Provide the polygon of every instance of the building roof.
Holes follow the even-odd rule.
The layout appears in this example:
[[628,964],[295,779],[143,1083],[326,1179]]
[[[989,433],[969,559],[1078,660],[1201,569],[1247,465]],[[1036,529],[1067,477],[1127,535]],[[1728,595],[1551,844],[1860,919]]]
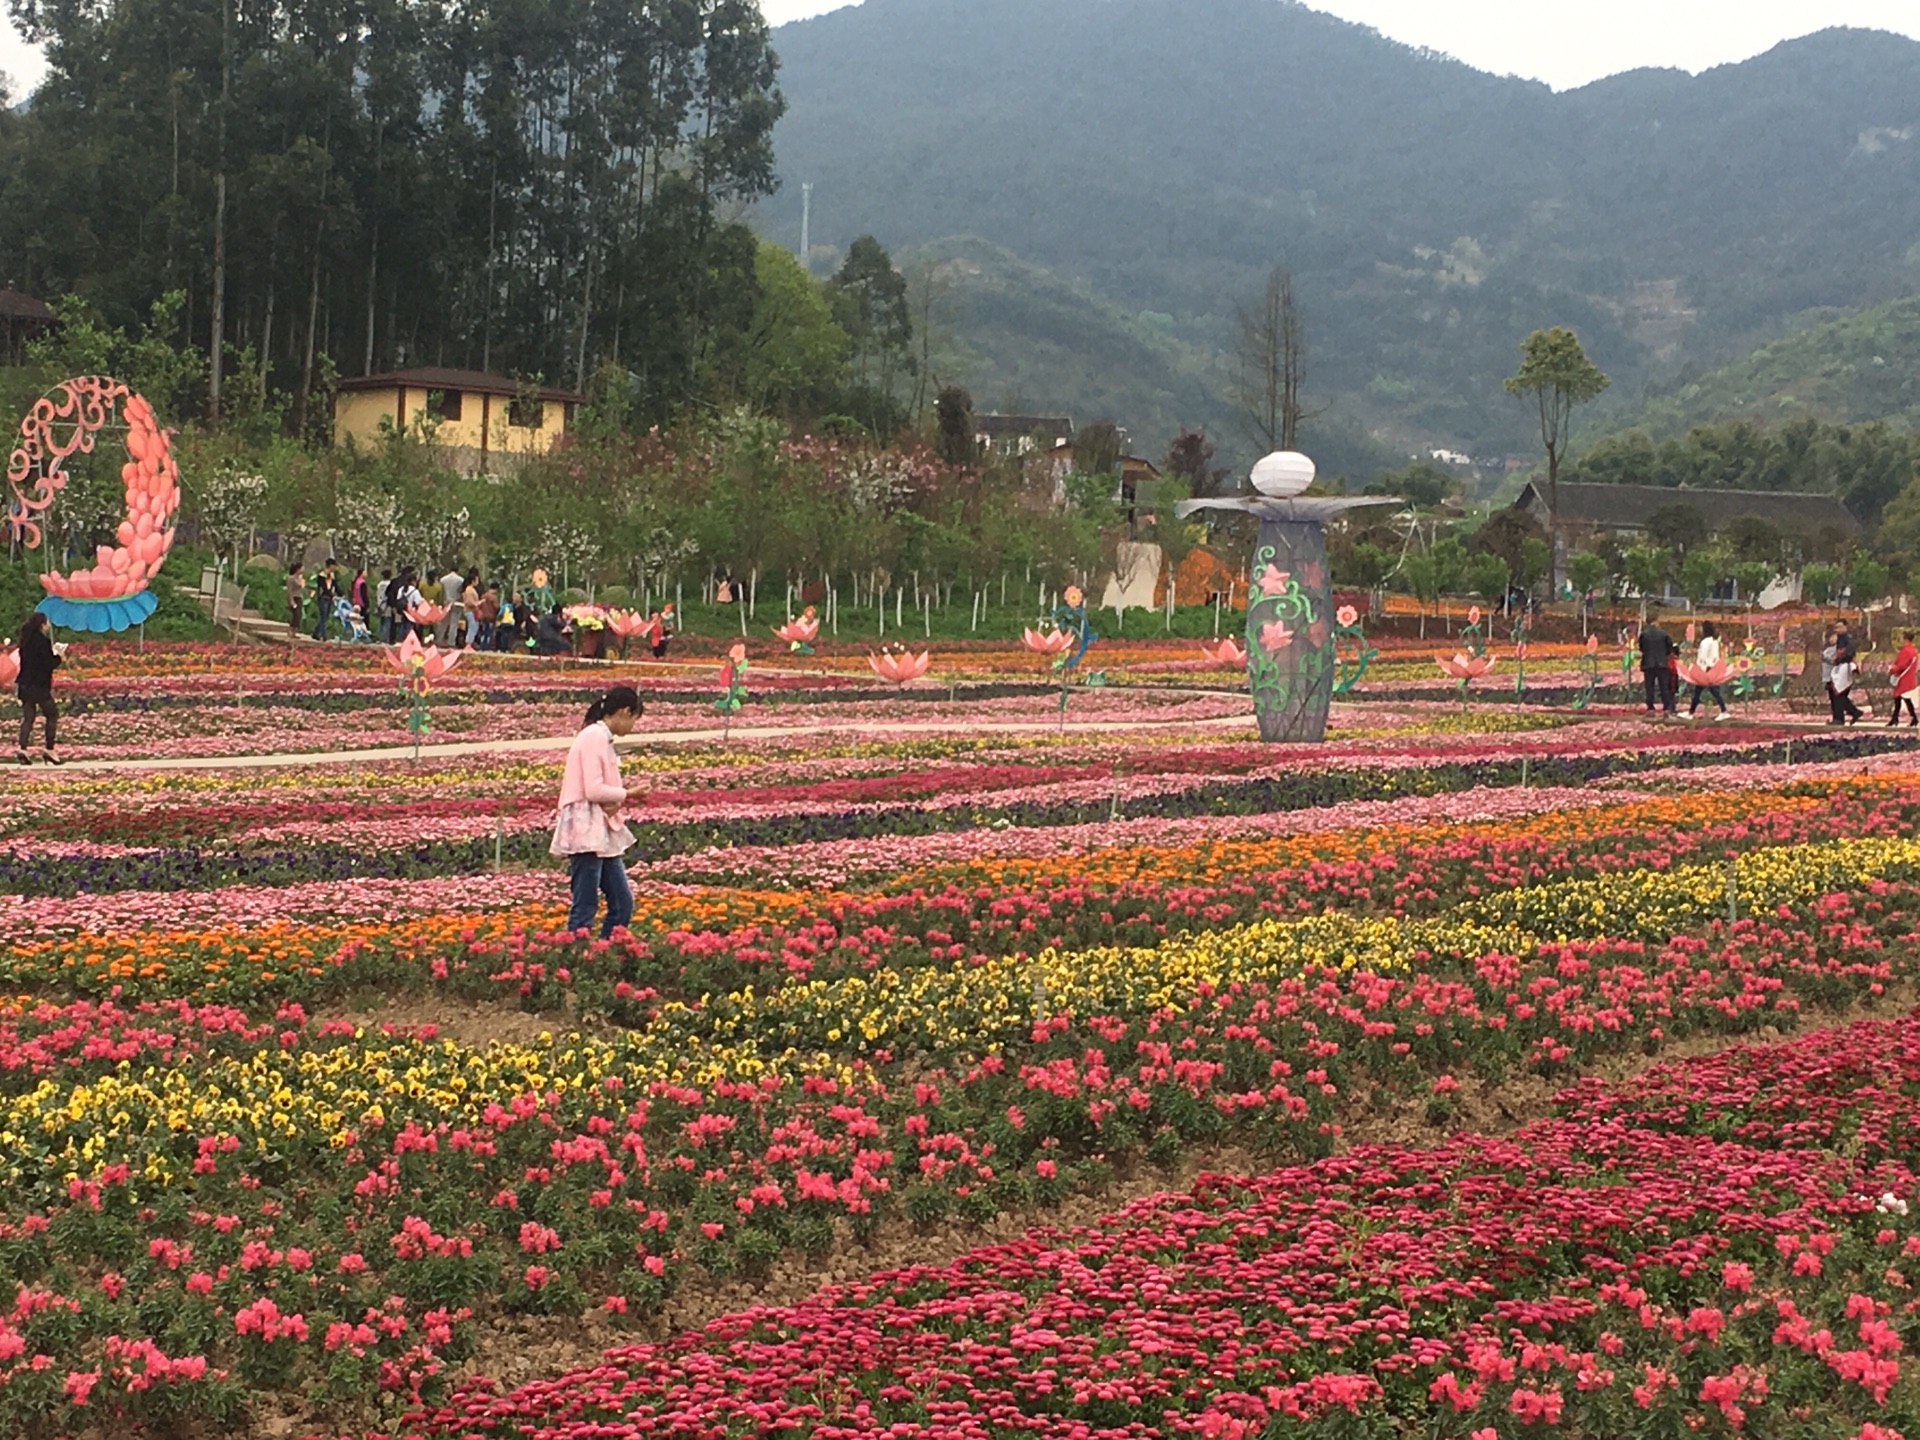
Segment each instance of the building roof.
[[[1586,525],[1609,529],[1643,529],[1649,516],[1663,509],[1686,505],[1698,511],[1710,531],[1721,532],[1743,517],[1759,518],[1785,531],[1833,528],[1852,535],[1860,529],[1858,521],[1837,497],[1829,495],[1763,491],[1580,482],[1559,483],[1559,523],[1575,526]],[[1529,482],[1515,503],[1515,509],[1548,511],[1545,483]]]
[[1007,438],[1026,438],[1038,433],[1058,438],[1069,438],[1075,433],[1071,417],[985,414],[974,416],[975,433],[996,440]]
[[[511,378],[475,371],[446,367],[418,367],[340,381],[338,390],[345,392],[391,389],[403,387],[445,392],[453,391],[516,397],[524,391],[522,383]],[[554,387],[540,386],[535,392],[540,400],[561,403],[584,403],[586,397],[580,393]]]
[[10,286],[0,288],[0,318],[52,324],[56,318],[53,311],[43,301],[15,290]]
[[[1142,457],[1124,455],[1120,457],[1123,474],[1138,474],[1144,471],[1147,477],[1157,479],[1160,473],[1157,466]],[[1069,441],[1055,445],[1047,453],[1046,457],[1072,465],[1076,458],[1077,448],[1073,442]]]

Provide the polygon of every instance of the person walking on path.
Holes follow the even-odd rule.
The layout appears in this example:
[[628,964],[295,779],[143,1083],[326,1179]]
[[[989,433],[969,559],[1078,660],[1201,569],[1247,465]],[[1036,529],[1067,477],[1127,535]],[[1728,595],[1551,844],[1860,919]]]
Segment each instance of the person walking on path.
[[1920,711],[1915,708],[1914,693],[1920,690],[1920,650],[1915,647],[1915,632],[1910,630],[1903,633],[1903,644],[1895,656],[1890,669],[1890,687],[1893,696],[1892,709],[1888,723],[1889,728],[1897,726],[1903,705],[1909,717],[1909,728],[1920,728]]
[[1677,709],[1677,686],[1672,667],[1676,651],[1673,642],[1656,618],[1650,618],[1637,640],[1645,691],[1645,707],[1648,714],[1656,713],[1656,701],[1663,714],[1674,715]]
[[1832,671],[1829,689],[1832,702],[1832,724],[1856,724],[1864,714],[1850,694],[1856,679],[1857,650],[1845,621],[1836,624],[1832,647]]
[[45,717],[44,759],[50,764],[59,765],[63,763],[56,753],[57,711],[52,692],[53,672],[62,665],[66,646],[51,641],[46,615],[36,612],[28,617],[23,627],[19,650],[19,670],[16,684],[17,694],[23,708],[17,757],[22,765],[31,765],[30,751],[36,710]]
[[[1710,671],[1720,663],[1720,645],[1712,622],[1703,622],[1694,660],[1697,671]],[[1718,708],[1717,721],[1729,720],[1731,715],[1725,701],[1722,686],[1717,684],[1706,686],[1695,683],[1686,717],[1690,721],[1696,713],[1703,691],[1711,695]]]
[[645,797],[647,786],[626,787],[622,780],[614,740],[632,733],[643,709],[639,698],[632,686],[615,686],[586,711],[585,722],[568,752],[550,853],[570,860],[571,904],[567,925],[570,934],[589,931],[602,895],[606,900],[606,915],[600,933],[604,940],[632,919],[634,900],[623,856],[635,841],[621,814],[625,806]]
[[360,614],[362,622],[371,633],[376,628],[371,584],[367,572],[367,567],[363,564],[357,570],[350,585],[349,600],[355,610]]
[[463,598],[465,587],[465,575],[456,568],[451,568],[440,578],[439,585],[445,613],[436,627],[436,639],[439,649],[446,650],[453,648],[455,639],[464,625]]
[[285,595],[289,616],[289,639],[297,638],[302,632],[304,616],[305,583],[302,562],[295,561],[288,572],[285,584]]

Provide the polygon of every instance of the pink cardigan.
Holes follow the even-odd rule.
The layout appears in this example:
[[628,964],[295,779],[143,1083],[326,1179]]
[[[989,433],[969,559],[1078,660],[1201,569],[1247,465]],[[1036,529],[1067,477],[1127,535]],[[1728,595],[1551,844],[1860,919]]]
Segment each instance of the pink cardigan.
[[561,808],[584,801],[602,805],[621,805],[625,803],[626,793],[611,732],[604,723],[597,721],[581,729],[571,746],[566,763],[559,803]]
[[596,722],[581,729],[570,749],[564,773],[551,852],[557,857],[578,854],[621,855],[633,842],[633,836],[616,817],[627,798],[611,733],[604,723]]

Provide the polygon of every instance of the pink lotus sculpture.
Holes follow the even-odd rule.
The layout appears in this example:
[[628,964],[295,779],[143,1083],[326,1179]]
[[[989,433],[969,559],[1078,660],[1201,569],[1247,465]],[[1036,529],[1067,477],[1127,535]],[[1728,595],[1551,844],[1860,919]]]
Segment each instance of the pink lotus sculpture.
[[1024,632],[1023,642],[1028,649],[1043,656],[1057,657],[1066,653],[1074,644],[1074,637],[1068,632],[1057,628],[1042,633],[1027,627]]
[[1683,662],[1678,667],[1678,674],[1684,682],[1694,685],[1709,688],[1725,685],[1734,675],[1733,665],[1723,658],[1710,667],[1702,667],[1692,662]]
[[389,663],[404,674],[419,674],[429,681],[437,680],[455,668],[461,657],[461,651],[442,652],[432,645],[423,645],[414,634],[408,633],[399,645],[385,648],[384,653]]
[[820,632],[820,623],[812,607],[807,607],[800,616],[773,630],[775,637],[789,644],[792,651],[799,652],[809,648]]
[[174,538],[173,519],[180,502],[177,465],[172,456],[169,436],[160,429],[149,404],[141,395],[129,394],[121,410],[128,426],[126,441],[130,459],[121,469],[128,512],[115,531],[119,546],[96,546],[96,565],[64,575],[46,574],[38,578],[49,595],[69,600],[113,600],[138,595],[161,569]]
[[624,640],[643,633],[649,628],[650,620],[637,612],[618,609],[606,611],[605,626],[610,632]]
[[20,669],[20,658],[17,650],[0,651],[0,687],[11,686],[17,681]]
[[1443,672],[1465,685],[1474,679],[1482,677],[1494,669],[1496,662],[1495,657],[1488,655],[1474,656],[1463,651],[1450,656],[1443,653],[1436,653],[1436,660]]
[[1243,668],[1247,664],[1248,656],[1244,647],[1235,638],[1229,637],[1220,641],[1217,646],[1211,648],[1203,643],[1201,647],[1201,654],[1211,663],[1230,668]]
[[923,652],[916,656],[904,650],[894,652],[883,652],[869,655],[870,666],[880,678],[896,685],[901,685],[925,675],[930,667],[930,652]]
[[448,614],[447,605],[423,601],[417,604],[407,607],[406,612],[407,618],[417,625],[434,626]]

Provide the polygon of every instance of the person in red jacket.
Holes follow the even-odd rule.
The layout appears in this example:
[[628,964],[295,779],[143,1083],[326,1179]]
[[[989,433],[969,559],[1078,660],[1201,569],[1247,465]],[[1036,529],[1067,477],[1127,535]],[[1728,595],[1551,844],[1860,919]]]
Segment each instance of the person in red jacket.
[[1890,672],[1890,687],[1893,693],[1892,711],[1888,723],[1889,728],[1897,726],[1903,705],[1909,717],[1909,728],[1920,728],[1920,711],[1916,710],[1914,695],[1920,688],[1920,649],[1916,648],[1914,631],[1905,631],[1903,637],[1903,643],[1893,660]]

